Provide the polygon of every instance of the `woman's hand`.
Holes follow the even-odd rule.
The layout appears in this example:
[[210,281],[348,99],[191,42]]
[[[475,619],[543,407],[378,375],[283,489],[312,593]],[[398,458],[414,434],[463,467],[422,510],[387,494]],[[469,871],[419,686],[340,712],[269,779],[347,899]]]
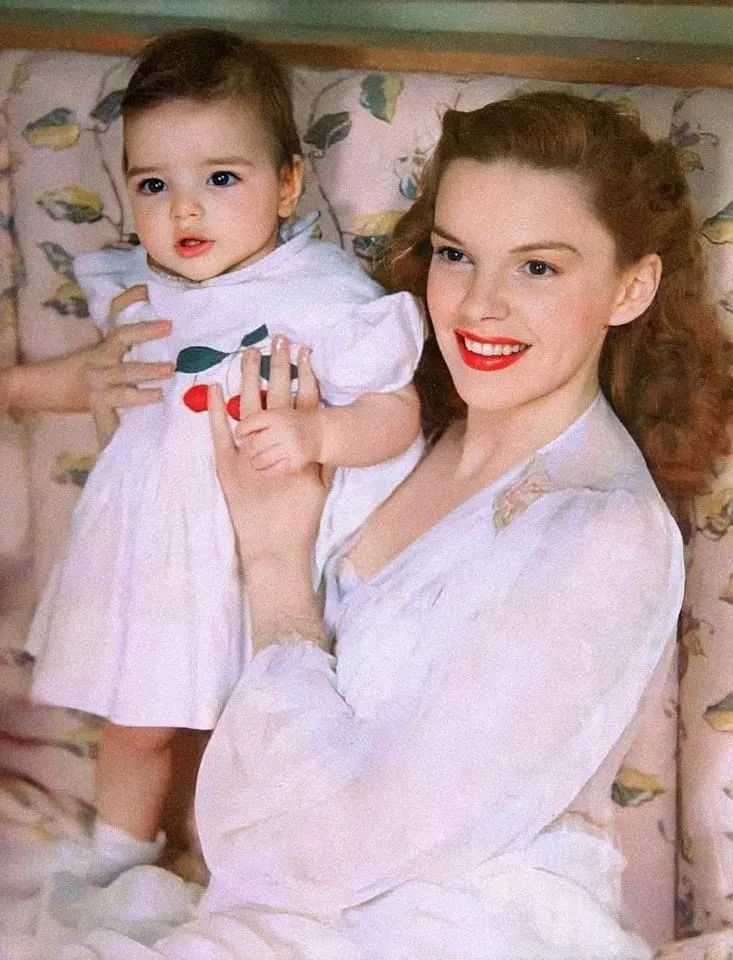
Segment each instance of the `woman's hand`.
[[162,394],[159,389],[138,387],[143,382],[169,378],[174,371],[171,363],[124,363],[123,357],[132,344],[165,337],[170,333],[171,326],[168,321],[153,321],[117,327],[107,339],[64,356],[16,366],[0,371],[0,408],[15,411],[86,412],[95,407],[108,410],[118,406],[141,405],[160,401]]
[[151,380],[171,377],[173,373],[173,365],[169,363],[129,363],[124,361],[125,354],[135,344],[167,336],[172,328],[169,320],[116,325],[123,310],[135,303],[148,301],[147,285],[139,284],[125,290],[112,301],[109,314],[110,332],[98,346],[86,375],[86,382],[89,389],[89,401],[101,447],[107,446],[119,425],[118,407],[137,406],[158,402],[162,399],[162,392],[159,388],[139,386]]
[[[297,636],[324,645],[324,631],[312,584],[312,555],[326,492],[317,464],[295,472],[262,471],[253,466],[244,430],[231,431],[220,387],[211,386],[209,406],[217,474],[226,499],[238,542],[243,571],[248,591],[254,650]],[[272,356],[266,409],[287,409],[314,410],[318,403],[318,389],[304,349],[298,355],[298,394],[294,400],[290,392],[290,360],[288,343],[277,337]],[[263,409],[259,383],[260,353],[250,348],[242,356],[242,379],[240,408],[242,421]]]
[[[218,477],[225,495],[234,527],[240,540],[240,555],[245,568],[262,555],[310,553],[315,539],[325,496],[325,487],[316,466],[285,474],[278,471],[264,471],[254,463],[250,447],[248,417],[254,417],[264,409],[259,384],[260,351],[249,349],[242,354],[241,369],[242,374],[240,408],[241,422],[232,433],[224,406],[221,390],[218,386],[210,387],[210,414]],[[269,411],[287,410],[314,411],[318,404],[318,388],[304,349],[298,355],[298,393],[294,399],[290,394],[289,347],[283,338],[276,338],[271,363],[267,405]]]
[[168,362],[125,362],[124,357],[133,345],[169,336],[172,324],[167,319],[115,326],[104,340],[88,350],[84,372],[84,383],[88,392],[88,405],[94,416],[100,441],[104,447],[120,424],[116,408],[152,404],[160,401],[163,395],[161,389],[149,386],[149,381],[168,379],[173,375],[174,365]]

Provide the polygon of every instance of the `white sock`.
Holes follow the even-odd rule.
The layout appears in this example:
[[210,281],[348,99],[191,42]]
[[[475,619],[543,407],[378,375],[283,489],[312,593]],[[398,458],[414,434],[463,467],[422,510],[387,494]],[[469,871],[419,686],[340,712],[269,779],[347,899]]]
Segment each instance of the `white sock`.
[[125,870],[134,866],[155,863],[162,851],[167,838],[161,830],[153,841],[141,841],[130,834],[98,818],[94,826],[92,841],[93,876],[96,881],[103,884],[108,883]]

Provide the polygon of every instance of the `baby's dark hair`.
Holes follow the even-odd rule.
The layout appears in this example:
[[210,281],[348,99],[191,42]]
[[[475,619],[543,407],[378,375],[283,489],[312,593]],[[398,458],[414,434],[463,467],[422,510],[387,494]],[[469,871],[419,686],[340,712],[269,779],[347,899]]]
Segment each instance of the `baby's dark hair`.
[[163,34],[145,46],[137,57],[137,66],[130,80],[122,101],[122,117],[129,117],[166,102],[188,99],[204,103],[230,100],[239,101],[256,112],[270,140],[274,160],[279,167],[291,164],[293,156],[301,153],[301,146],[294,119],[289,83],[282,68],[261,45],[229,31],[205,28],[190,28]]

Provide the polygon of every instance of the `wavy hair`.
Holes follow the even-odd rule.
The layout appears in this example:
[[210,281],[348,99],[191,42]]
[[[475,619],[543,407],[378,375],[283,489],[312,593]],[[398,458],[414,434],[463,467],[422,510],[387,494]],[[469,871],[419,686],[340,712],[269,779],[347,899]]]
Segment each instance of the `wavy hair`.
[[[661,493],[680,520],[688,512],[693,496],[706,490],[717,459],[730,450],[726,424],[733,409],[733,383],[730,376],[731,349],[722,333],[715,308],[705,295],[705,267],[685,178],[675,148],[668,141],[653,142],[630,117],[622,115],[614,105],[558,92],[538,92],[492,103],[472,112],[446,111],[440,140],[426,168],[415,204],[398,223],[385,269],[389,286],[425,296],[431,252],[429,238],[441,176],[452,161],[464,158],[487,162],[508,160],[542,170],[573,173],[588,187],[596,216],[615,239],[617,265],[622,269],[650,253],[657,253],[662,261],[662,278],[655,298],[646,311],[631,323],[608,329],[599,364],[600,387],[642,451]],[[465,415],[465,406],[456,392],[433,335],[429,338],[416,377],[427,432],[441,432],[451,420]]]

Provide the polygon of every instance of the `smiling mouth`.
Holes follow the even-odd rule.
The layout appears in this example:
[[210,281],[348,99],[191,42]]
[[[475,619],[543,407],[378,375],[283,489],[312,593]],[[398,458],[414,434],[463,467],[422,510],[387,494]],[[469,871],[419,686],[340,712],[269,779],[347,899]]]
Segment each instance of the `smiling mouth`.
[[531,349],[529,344],[510,338],[499,337],[489,338],[482,338],[468,331],[457,329],[455,333],[461,358],[465,364],[471,368],[487,372],[503,370],[519,361]]
[[180,256],[188,258],[197,256],[207,252],[213,247],[214,243],[213,241],[195,237],[185,237],[176,241],[175,246],[176,251]]

